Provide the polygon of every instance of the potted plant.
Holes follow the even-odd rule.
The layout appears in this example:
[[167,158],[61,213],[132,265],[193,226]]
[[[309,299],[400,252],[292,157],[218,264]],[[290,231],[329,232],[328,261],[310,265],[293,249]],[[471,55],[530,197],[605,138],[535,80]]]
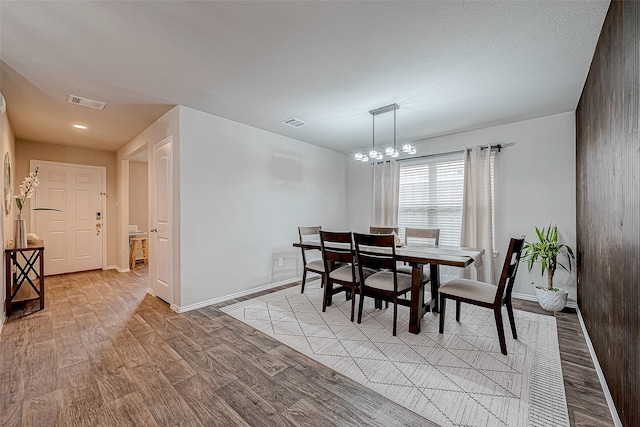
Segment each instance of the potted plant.
[[[542,275],[547,271],[547,287],[536,286],[536,293],[540,306],[544,309],[550,311],[559,311],[565,308],[568,292],[565,290],[553,287],[553,278],[558,265],[568,272],[571,272],[571,265],[575,260],[574,252],[570,246],[558,243],[558,232],[557,225],[552,226],[550,225],[541,229],[536,228],[537,241],[529,242],[525,242],[522,260],[527,262],[529,273],[536,262],[540,262]],[[558,260],[558,256],[563,253],[566,254],[567,266]]]

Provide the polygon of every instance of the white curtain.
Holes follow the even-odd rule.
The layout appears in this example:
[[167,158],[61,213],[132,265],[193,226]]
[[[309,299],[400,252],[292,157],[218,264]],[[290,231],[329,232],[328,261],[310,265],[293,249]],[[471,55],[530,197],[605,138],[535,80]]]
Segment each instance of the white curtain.
[[[477,280],[494,284],[493,253],[492,207],[491,186],[491,175],[490,162],[491,150],[490,146],[466,148],[464,179],[464,192],[461,239],[461,246],[475,248],[484,249],[484,256],[475,262]],[[465,277],[470,277],[470,269],[466,269],[464,273]]]
[[394,160],[374,164],[373,205],[373,226],[390,227],[396,227],[398,217],[399,183],[399,164]]

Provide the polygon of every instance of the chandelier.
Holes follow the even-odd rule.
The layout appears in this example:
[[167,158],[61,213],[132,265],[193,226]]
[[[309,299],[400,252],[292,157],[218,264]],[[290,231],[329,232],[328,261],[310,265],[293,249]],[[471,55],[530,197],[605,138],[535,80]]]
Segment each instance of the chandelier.
[[[385,155],[392,158],[397,158],[400,153],[396,146],[397,127],[396,114],[397,109],[399,109],[399,105],[395,104],[392,104],[369,111],[372,116],[373,128],[372,145],[371,150],[367,153],[357,152],[354,156],[355,160],[363,162],[368,162],[370,159],[375,160],[382,160]],[[393,131],[393,146],[388,146],[383,150],[377,150],[375,143],[375,118],[377,115],[386,113],[392,110],[394,114]],[[416,147],[408,143],[404,143],[401,152],[411,155],[416,154]]]

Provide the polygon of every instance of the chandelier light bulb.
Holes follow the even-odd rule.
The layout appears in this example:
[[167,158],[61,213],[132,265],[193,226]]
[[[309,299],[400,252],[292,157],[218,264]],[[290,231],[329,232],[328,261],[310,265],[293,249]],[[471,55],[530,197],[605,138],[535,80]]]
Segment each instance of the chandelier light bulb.
[[386,147],[385,153],[386,155],[391,156],[393,154],[394,150],[394,148],[392,147],[388,147],[387,149]]
[[358,161],[362,160],[363,156],[362,153],[358,152],[359,153],[355,153],[354,157],[356,161]]
[[408,154],[412,155],[416,154],[417,151],[415,146],[412,146],[411,149]]
[[382,152],[379,152],[375,158],[378,160],[382,160],[384,156],[383,156]]
[[402,151],[406,153],[409,153],[411,150],[412,146],[409,144],[404,144],[402,148]]
[[396,150],[394,150],[390,156],[393,158],[397,158],[399,156],[399,152]]
[[360,161],[363,162],[368,162],[369,160],[369,159],[365,154],[361,159]]
[[371,150],[369,153],[369,157],[371,158],[375,158],[378,154],[379,153],[375,150]]

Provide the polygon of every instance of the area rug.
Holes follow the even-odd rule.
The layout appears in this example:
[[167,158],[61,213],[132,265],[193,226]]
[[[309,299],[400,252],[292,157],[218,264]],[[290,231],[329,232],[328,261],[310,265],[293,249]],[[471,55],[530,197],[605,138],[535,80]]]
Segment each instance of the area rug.
[[398,335],[392,336],[393,308],[375,310],[372,298],[366,298],[361,325],[350,321],[350,301],[345,301],[344,294],[335,294],[333,304],[322,313],[322,291],[315,282],[301,294],[300,287],[293,287],[221,308],[228,314],[441,426],[569,426],[558,344],[555,318],[516,310],[515,317],[519,340],[512,340],[505,311],[508,356],[501,354],[492,310],[463,304],[460,324],[455,321],[455,304],[449,302],[444,334],[438,334],[438,314],[427,313],[421,323],[421,333],[408,333],[409,310],[405,307],[398,307]]

